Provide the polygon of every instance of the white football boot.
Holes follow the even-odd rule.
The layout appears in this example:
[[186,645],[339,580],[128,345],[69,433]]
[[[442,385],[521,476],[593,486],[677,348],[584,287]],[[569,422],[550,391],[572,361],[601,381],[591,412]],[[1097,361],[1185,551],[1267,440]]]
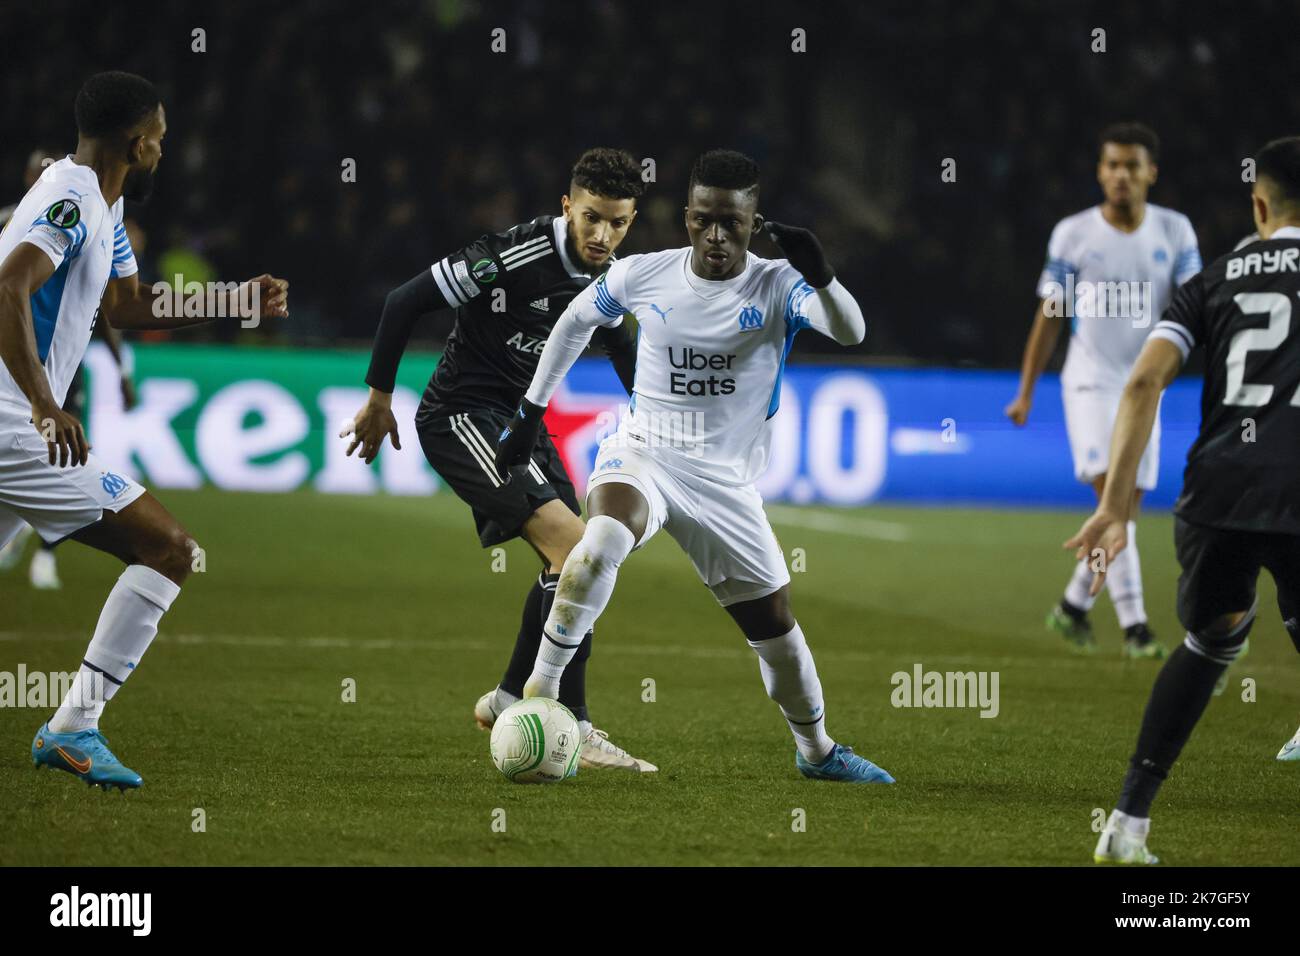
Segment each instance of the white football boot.
[[29,569],[29,578],[31,586],[36,589],[45,590],[56,590],[61,588],[61,582],[58,574],[57,563],[54,553],[41,547],[33,555]]
[[493,689],[480,697],[474,706],[474,716],[479,729],[487,731],[492,729],[498,716],[505,707],[499,707],[496,698],[499,687]]
[[1094,855],[1094,862],[1104,864],[1156,864],[1160,861],[1146,847],[1145,837],[1131,833],[1123,827],[1120,821],[1119,811],[1115,810],[1111,815],[1100,836]]
[[1276,759],[1280,761],[1293,761],[1300,762],[1300,730],[1299,728],[1293,738],[1284,745],[1279,752]]
[[647,761],[633,757],[610,741],[606,732],[593,727],[584,740],[580,756],[580,769],[624,769],[640,772],[656,772],[659,768]]

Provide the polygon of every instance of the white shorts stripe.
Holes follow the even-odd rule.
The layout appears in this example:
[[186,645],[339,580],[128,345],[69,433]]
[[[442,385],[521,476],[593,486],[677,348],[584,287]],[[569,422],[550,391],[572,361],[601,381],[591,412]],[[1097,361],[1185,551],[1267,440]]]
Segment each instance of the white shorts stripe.
[[[467,435],[479,450],[481,455],[485,456],[491,462],[495,463],[495,450],[486,440],[472,420],[462,414],[462,424],[467,430]],[[546,480],[535,460],[529,458],[528,471],[539,484],[547,484]]]
[[470,424],[463,414],[449,417],[449,420],[453,431],[487,475],[493,483],[493,487],[500,487],[502,483],[497,475],[494,467],[491,463],[491,459],[485,457],[472,438],[468,433],[462,430],[464,425]]

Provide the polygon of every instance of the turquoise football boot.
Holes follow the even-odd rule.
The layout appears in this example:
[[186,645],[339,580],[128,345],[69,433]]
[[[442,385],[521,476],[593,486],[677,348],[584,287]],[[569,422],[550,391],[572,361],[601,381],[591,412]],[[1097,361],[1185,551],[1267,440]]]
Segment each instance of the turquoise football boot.
[[855,783],[882,783],[891,784],[896,781],[889,773],[863,757],[855,754],[850,747],[835,744],[831,753],[823,762],[815,765],[806,760],[801,753],[796,752],[796,765],[801,774],[811,779],[828,780]]
[[105,737],[96,729],[65,733],[53,733],[45,724],[37,732],[32,745],[32,758],[36,769],[44,766],[68,772],[85,781],[88,786],[101,786],[105,791],[114,785],[124,792],[128,788],[140,788],[143,779],[136,773],[123,765],[109,749]]

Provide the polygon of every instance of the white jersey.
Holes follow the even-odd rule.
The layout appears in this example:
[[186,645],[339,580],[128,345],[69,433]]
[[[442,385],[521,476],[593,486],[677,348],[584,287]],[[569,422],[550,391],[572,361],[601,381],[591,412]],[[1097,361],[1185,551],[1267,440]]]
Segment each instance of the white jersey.
[[1054,299],[1063,308],[1055,314],[1071,316],[1071,336],[1062,376],[1063,387],[1122,390],[1148,334],[1163,313],[1177,287],[1202,269],[1195,233],[1186,215],[1148,203],[1142,223],[1133,233],[1126,233],[1106,222],[1098,205],[1063,219],[1054,227],[1049,241],[1047,261],[1038,283],[1039,298]]
[[[138,270],[124,227],[122,198],[110,208],[103,198],[96,175],[89,167],[77,164],[69,157],[50,165],[17,206],[0,236],[0,263],[22,242],[30,243],[45,252],[56,269],[30,300],[38,358],[45,367],[54,399],[61,404],[87,347],[104,290],[109,279],[132,275]],[[25,410],[31,405],[5,366],[0,362],[0,402]]]
[[785,259],[770,260],[748,253],[745,269],[735,278],[718,281],[699,278],[690,268],[690,247],[622,258],[576,299],[571,308],[596,307],[606,324],[615,324],[626,311],[636,315],[640,326],[633,395],[619,431],[632,445],[649,447],[668,467],[729,485],[747,485],[760,476],[769,462],[770,420],[779,408],[782,371],[796,332],[810,326],[805,305],[815,292]]

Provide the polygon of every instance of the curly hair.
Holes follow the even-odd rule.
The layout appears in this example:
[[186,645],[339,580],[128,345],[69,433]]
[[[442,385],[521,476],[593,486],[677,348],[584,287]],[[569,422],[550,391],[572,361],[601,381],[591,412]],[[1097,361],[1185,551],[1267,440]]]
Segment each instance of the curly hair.
[[160,102],[158,91],[150,81],[134,74],[118,71],[94,74],[86,80],[77,95],[74,107],[77,128],[81,135],[94,138],[116,135],[129,131],[156,109]]
[[586,150],[572,167],[571,184],[607,199],[638,199],[645,193],[645,185],[641,173],[641,167],[626,150],[599,147]]

